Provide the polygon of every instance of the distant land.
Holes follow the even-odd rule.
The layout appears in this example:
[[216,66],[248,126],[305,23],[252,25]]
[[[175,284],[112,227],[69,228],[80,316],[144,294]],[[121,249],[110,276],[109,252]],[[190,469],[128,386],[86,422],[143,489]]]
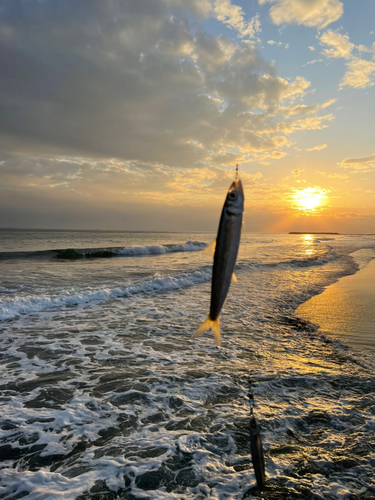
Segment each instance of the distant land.
[[331,235],[338,235],[341,233],[333,232],[296,232],[293,231],[288,233],[289,234],[318,234]]

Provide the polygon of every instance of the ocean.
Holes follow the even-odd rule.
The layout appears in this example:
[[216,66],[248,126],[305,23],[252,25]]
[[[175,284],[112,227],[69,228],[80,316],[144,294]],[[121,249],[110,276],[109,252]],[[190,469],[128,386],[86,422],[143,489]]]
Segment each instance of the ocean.
[[374,345],[362,350],[318,330],[318,326],[296,317],[295,308],[344,276],[356,273],[375,257],[375,236],[334,235],[243,234],[236,269],[237,283],[232,284],[221,315],[222,348],[215,347],[212,332],[199,339],[190,338],[209,312],[212,258],[202,251],[215,237],[214,233],[147,233],[84,231],[1,230],[0,235],[0,370],[0,498],[9,500],[72,499],[231,499],[256,498],[256,488],[249,450],[249,385],[255,397],[254,413],[261,428],[266,468],[266,489],[263,499],[375,499],[375,408]]

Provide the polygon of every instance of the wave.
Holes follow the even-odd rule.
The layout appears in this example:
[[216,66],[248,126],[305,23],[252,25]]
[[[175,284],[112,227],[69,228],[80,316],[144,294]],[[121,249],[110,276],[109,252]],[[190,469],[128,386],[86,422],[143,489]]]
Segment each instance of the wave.
[[137,283],[113,288],[103,288],[89,289],[79,292],[65,292],[53,295],[35,295],[23,297],[17,297],[12,299],[0,300],[0,321],[15,319],[21,314],[34,313],[60,307],[84,304],[95,301],[101,302],[122,297],[129,297],[135,294],[146,292],[168,291],[184,288],[209,281],[211,278],[211,267],[208,267],[193,271],[171,276],[163,276],[157,275]]
[[96,248],[75,249],[75,248],[47,250],[42,251],[22,252],[0,252],[0,260],[15,259],[65,259],[72,260],[88,258],[105,258],[131,256],[155,255],[178,252],[187,252],[202,251],[207,247],[207,243],[196,241],[188,241],[184,244],[151,245],[132,247],[118,247]]
[[305,257],[293,259],[286,261],[278,263],[278,265],[285,265],[293,267],[306,267],[326,264],[335,260],[343,256],[341,254],[335,251],[328,251],[321,254]]
[[250,267],[254,267],[258,269],[281,268],[303,268],[307,267],[320,266],[336,260],[344,256],[340,253],[335,251],[330,250],[320,254],[305,257],[293,258],[295,259],[277,261],[265,262],[261,262],[249,259],[239,260],[236,266],[239,269]]

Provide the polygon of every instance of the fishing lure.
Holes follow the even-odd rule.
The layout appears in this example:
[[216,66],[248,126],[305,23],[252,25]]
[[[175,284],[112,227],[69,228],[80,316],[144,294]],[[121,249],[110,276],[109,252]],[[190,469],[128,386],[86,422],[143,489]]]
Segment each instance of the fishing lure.
[[260,434],[260,428],[253,414],[254,400],[253,394],[251,390],[251,383],[249,379],[250,389],[249,394],[248,394],[251,405],[250,410],[250,421],[249,425],[250,437],[250,447],[251,455],[257,486],[259,492],[263,491],[265,487],[265,470],[263,448],[262,442]]

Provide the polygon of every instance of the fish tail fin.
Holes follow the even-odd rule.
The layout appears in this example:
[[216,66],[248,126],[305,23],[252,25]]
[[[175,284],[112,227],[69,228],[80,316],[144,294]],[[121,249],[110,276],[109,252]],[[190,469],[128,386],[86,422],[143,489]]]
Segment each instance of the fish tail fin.
[[214,321],[212,321],[211,327],[213,331],[216,344],[219,346],[221,345],[221,338],[220,327],[219,318],[218,318]]
[[196,338],[202,336],[211,326],[212,321],[210,318],[210,316],[207,316],[207,317],[200,327],[197,329],[192,338]]
[[192,338],[196,338],[201,336],[210,328],[213,330],[215,341],[218,346],[222,345],[221,344],[221,337],[220,330],[219,317],[215,320],[211,320],[210,316],[207,316],[207,317],[200,327],[197,329]]

